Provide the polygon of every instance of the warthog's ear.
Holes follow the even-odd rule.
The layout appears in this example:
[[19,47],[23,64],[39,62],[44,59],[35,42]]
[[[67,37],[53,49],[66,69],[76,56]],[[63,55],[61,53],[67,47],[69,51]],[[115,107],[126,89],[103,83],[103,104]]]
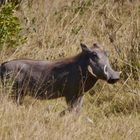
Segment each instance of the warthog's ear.
[[80,45],[81,45],[82,52],[90,52],[90,50],[85,44],[81,43]]

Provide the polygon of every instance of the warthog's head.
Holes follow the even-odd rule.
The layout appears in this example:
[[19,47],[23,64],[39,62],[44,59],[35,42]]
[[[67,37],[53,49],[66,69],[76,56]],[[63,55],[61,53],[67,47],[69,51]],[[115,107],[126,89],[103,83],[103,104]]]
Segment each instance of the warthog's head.
[[120,72],[115,71],[111,68],[107,54],[101,47],[96,44],[92,44],[94,45],[90,48],[88,48],[85,44],[81,44],[82,52],[86,54],[86,55],[89,59],[89,68],[92,70],[88,70],[98,79],[101,79],[106,81],[111,84],[112,84],[116,82],[120,79]]

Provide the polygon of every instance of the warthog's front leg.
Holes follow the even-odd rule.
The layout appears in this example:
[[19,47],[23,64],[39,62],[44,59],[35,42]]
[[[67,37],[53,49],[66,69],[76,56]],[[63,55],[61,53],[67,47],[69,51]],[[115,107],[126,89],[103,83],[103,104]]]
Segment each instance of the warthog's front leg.
[[66,112],[76,112],[78,114],[80,111],[82,106],[83,100],[83,95],[79,95],[81,96],[71,97],[65,97],[67,105],[68,105],[68,108],[60,113],[60,116],[62,116],[66,114]]

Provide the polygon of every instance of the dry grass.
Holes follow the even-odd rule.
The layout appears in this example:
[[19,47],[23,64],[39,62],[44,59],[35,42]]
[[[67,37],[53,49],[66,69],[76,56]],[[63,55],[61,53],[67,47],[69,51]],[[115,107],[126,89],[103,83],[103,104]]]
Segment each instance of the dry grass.
[[[82,139],[82,140],[89,139],[94,139],[101,140],[99,139],[110,140],[108,139],[115,140],[125,140],[123,139],[132,140],[139,140],[140,138],[140,96],[138,92],[135,94],[129,93],[129,91],[123,90],[119,91],[120,84],[115,86],[116,91],[112,90],[112,86],[105,85],[95,89],[95,95],[86,95],[82,111],[80,116],[73,114],[68,114],[63,117],[59,117],[59,113],[65,108],[65,103],[63,99],[54,100],[48,101],[44,101],[36,100],[30,97],[26,97],[23,105],[18,107],[9,99],[1,93],[0,119],[0,139],[4,140],[14,139],[18,139],[22,140],[27,139],[39,139],[44,140],[48,139],[57,140],[57,139],[61,140]],[[101,89],[104,88],[104,90]]]
[[47,101],[36,100],[26,96],[23,106],[17,107],[7,96],[7,92],[3,92],[1,87],[0,102],[0,139],[5,140],[13,139],[18,140],[32,139],[43,140],[49,139],[50,140],[71,140],[73,139],[78,140],[92,139],[99,140],[140,140],[140,58],[140,4],[139,0],[114,0],[111,1],[107,0],[86,0],[88,1],[79,0],[75,1],[71,0],[37,0],[23,0],[19,9],[15,14],[19,16],[24,28],[23,35],[26,35],[28,39],[27,43],[13,51],[14,50],[3,50],[0,55],[1,62],[3,61],[15,58],[28,58],[48,60],[66,57],[76,54],[80,51],[79,47],[80,41],[90,45],[94,42],[98,42],[104,46],[110,52],[110,56],[113,67],[117,69],[121,69],[123,72],[121,81],[115,85],[109,85],[106,83],[100,81],[85,97],[83,108],[81,115],[69,114],[64,117],[60,118],[59,114],[66,106],[64,100],[62,99]]

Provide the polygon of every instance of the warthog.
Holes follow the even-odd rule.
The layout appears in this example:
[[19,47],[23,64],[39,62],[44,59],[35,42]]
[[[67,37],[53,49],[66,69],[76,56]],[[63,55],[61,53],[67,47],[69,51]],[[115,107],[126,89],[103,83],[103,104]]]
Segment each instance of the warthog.
[[[97,81],[99,79],[104,80],[111,84],[117,82],[120,78],[120,72],[117,72],[112,69],[109,63],[108,57],[106,53],[99,45],[95,44],[89,49],[85,44],[81,44],[82,52],[77,55],[73,57],[55,61],[52,62],[48,61],[41,61],[26,59],[20,59],[8,61],[1,64],[0,68],[0,72],[2,83],[4,84],[6,80],[10,77],[14,77],[13,89],[15,89],[16,99],[17,103],[20,104],[23,98],[27,93],[39,99],[54,99],[60,97],[65,97],[68,106],[68,110],[74,110],[78,111],[82,104],[82,100],[84,93],[91,89]],[[90,68],[91,70],[87,69]]]

